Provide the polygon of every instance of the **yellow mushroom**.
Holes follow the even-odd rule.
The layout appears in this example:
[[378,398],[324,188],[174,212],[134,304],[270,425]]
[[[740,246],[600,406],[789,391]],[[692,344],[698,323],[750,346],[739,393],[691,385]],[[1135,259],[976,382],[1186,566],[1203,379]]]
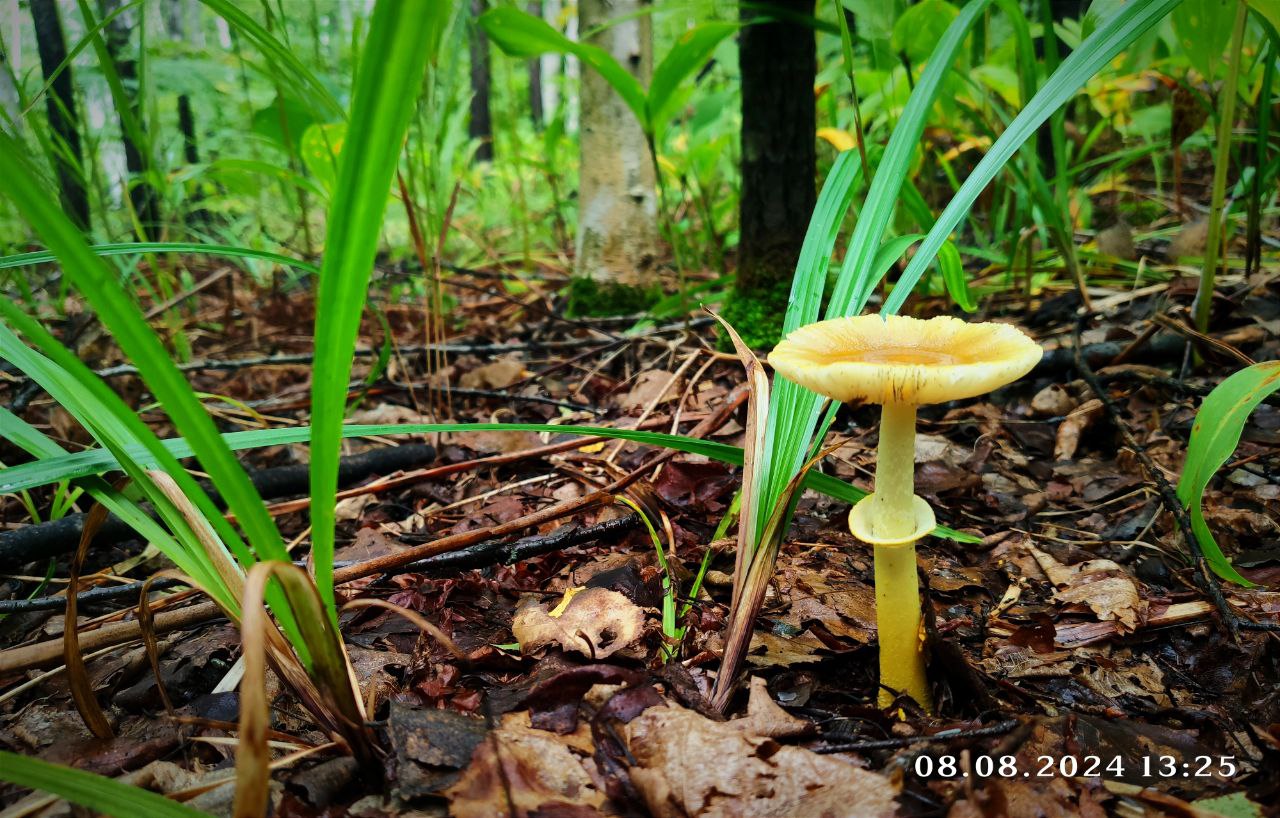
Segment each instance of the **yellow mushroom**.
[[935,528],[934,512],[924,500],[914,494],[914,454],[916,407],[982,395],[1026,375],[1042,357],[1040,345],[1014,326],[995,323],[969,323],[949,316],[925,320],[908,317],[868,315],[822,321],[795,329],[767,358],[777,373],[817,393],[844,403],[867,402],[882,405],[874,492],[855,505],[849,516],[850,531],[859,539],[874,546],[875,579],[882,707],[892,704],[894,690],[907,694],[928,710],[931,705],[923,658],[923,636],[914,543]]

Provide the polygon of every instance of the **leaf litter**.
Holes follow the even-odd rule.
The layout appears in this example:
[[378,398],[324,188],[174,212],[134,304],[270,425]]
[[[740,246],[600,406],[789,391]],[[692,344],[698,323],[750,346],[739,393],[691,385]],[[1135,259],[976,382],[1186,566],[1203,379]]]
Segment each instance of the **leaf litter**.
[[[803,497],[753,635],[748,661],[752,670],[726,722],[710,716],[705,700],[718,662],[733,552],[715,553],[707,582],[682,623],[688,631],[677,662],[660,666],[660,577],[647,536],[634,533],[454,573],[410,570],[344,585],[344,595],[380,597],[426,616],[463,649],[465,660],[452,656],[397,617],[371,609],[343,614],[343,634],[388,761],[384,785],[354,779],[339,753],[327,749],[280,768],[273,797],[280,815],[948,815],[953,816],[1196,815],[1275,802],[1280,795],[1280,651],[1272,634],[1246,630],[1232,643],[1194,583],[1177,530],[1083,384],[1051,370],[991,400],[922,412],[916,480],[946,523],[985,538],[975,546],[934,539],[921,544],[940,715],[875,709],[875,624],[870,551],[846,534],[847,505],[813,495]],[[229,759],[239,704],[232,678],[240,643],[225,626],[204,626],[162,641],[161,673],[179,721],[166,721],[146,657],[126,649],[88,661],[96,693],[119,733],[110,743],[93,740],[70,712],[65,682],[50,676],[0,703],[0,743],[166,791],[216,779]],[[438,537],[519,519],[532,510],[583,494],[646,461],[643,446],[584,446],[355,497],[340,522],[339,560],[368,560]],[[722,402],[741,377],[730,362],[680,374],[668,343],[641,339],[613,358],[603,351],[575,375],[542,353],[455,357],[451,375],[472,386],[608,408],[597,423],[645,421],[682,430]],[[1260,406],[1232,467],[1205,492],[1205,517],[1242,572],[1265,587],[1280,578],[1280,556],[1274,546],[1280,499],[1274,472],[1280,413]],[[736,491],[738,470],[682,454],[638,482],[637,496],[662,527],[667,555],[687,586]],[[1129,363],[1108,381],[1133,430],[1167,474],[1177,476],[1196,402]],[[1125,776],[952,779],[916,776],[917,759],[977,755],[1126,758]],[[200,389],[263,402],[260,411],[295,416],[305,367],[193,373]],[[875,415],[853,408],[833,428],[846,441],[823,468],[866,489],[873,466]],[[527,451],[559,438],[477,432],[432,439],[443,465]],[[275,757],[328,742],[268,675]],[[425,389],[409,392],[385,380],[373,385],[355,417],[409,422],[432,417]],[[573,409],[468,397],[453,402],[457,418],[573,421]],[[1135,776],[1142,757],[1201,758],[1233,757],[1241,769],[1235,778]],[[1264,621],[1280,616],[1280,592],[1227,588],[1228,600],[1243,616]],[[9,645],[35,634],[57,636],[41,617],[22,613],[3,623]],[[252,452],[254,466],[278,465],[306,456],[299,446]],[[462,301],[463,325],[492,326],[492,308]],[[1111,317],[1110,334],[1137,338],[1137,311]],[[717,440],[742,445],[740,412],[713,432]],[[570,336],[519,326],[508,340],[561,340]],[[81,610],[81,619],[131,616],[120,604]],[[306,516],[292,511],[279,518],[287,537],[303,533]],[[93,555],[85,572],[118,564],[134,552]],[[585,509],[573,521],[587,526],[616,515],[612,510]],[[1260,360],[1280,351],[1273,335],[1248,350]],[[395,377],[433,382],[409,360]],[[7,690],[38,677],[29,671],[5,678]],[[525,533],[536,539],[562,523],[552,522]],[[198,355],[224,354],[205,337]],[[303,331],[280,342],[307,349]],[[307,311],[282,311],[282,328]]]

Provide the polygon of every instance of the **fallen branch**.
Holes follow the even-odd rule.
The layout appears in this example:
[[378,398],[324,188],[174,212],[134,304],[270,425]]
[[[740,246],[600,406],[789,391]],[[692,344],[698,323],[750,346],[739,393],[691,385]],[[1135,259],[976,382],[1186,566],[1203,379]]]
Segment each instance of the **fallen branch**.
[[[30,562],[64,554],[74,549],[82,531],[85,515],[76,513],[51,521],[0,532],[0,569],[9,569]],[[435,448],[425,444],[407,444],[371,450],[342,458],[339,470],[339,486],[348,486],[372,475],[398,471],[435,459]],[[267,500],[307,492],[309,487],[309,465],[299,464],[250,471],[250,480],[263,498]],[[100,546],[118,543],[137,536],[132,528],[113,515],[103,525],[95,538],[95,545]],[[220,496],[208,483],[202,483],[206,492],[219,508],[225,507]]]
[[[495,565],[506,565],[613,536],[639,526],[639,515],[633,514],[589,526],[565,525],[544,536],[531,536],[511,542],[486,542],[404,565],[403,570],[443,577],[463,571]],[[46,666],[62,660],[63,640],[59,638],[0,652],[0,677],[25,670]],[[154,616],[154,629],[159,633],[182,629],[220,617],[223,613],[212,602],[175,610]],[[141,637],[141,630],[136,619],[112,624],[80,634],[81,650],[90,651]],[[95,589],[77,595],[77,602],[94,601],[125,596],[136,597],[145,583],[135,583],[108,589]],[[0,611],[65,609],[66,597],[47,597],[42,599],[7,601],[8,607],[0,607]],[[152,582],[151,589],[157,589],[179,583],[175,580],[162,579]],[[370,562],[344,565],[343,570],[360,569]],[[12,604],[23,603],[20,608]]]

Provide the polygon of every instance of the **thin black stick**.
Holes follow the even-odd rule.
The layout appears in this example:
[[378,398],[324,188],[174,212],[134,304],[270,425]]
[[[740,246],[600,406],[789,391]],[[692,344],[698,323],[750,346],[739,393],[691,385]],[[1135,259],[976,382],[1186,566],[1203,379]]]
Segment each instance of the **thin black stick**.
[[[584,527],[577,524],[561,526],[547,535],[526,537],[512,542],[485,542],[454,552],[439,554],[397,569],[396,573],[426,573],[434,576],[448,576],[462,571],[498,565],[507,565],[567,548],[612,536],[639,527],[640,518],[634,512],[623,517]],[[60,611],[65,609],[67,598],[63,596],[46,596],[32,599],[0,600],[0,614],[21,613],[36,611]],[[145,582],[138,582],[91,589],[77,594],[77,604],[93,603],[123,598],[136,599]],[[151,581],[151,591],[187,585],[179,579],[163,578]],[[354,563],[341,560],[335,567],[345,567]]]
[[1176,521],[1196,565],[1198,582],[1214,604],[1234,641],[1239,644],[1239,628],[1238,619],[1226,600],[1216,576],[1208,565],[1185,508],[1178,499],[1175,491],[1143,446],[1134,436],[1122,419],[1118,408],[1081,351],[1081,335],[1084,325],[1093,318],[1093,314],[1083,310],[1075,323],[1073,334],[1077,370],[1103,405],[1110,420],[1156,485],[1161,501]]
[[900,738],[831,744],[810,748],[815,753],[826,754],[902,748],[916,744],[975,738],[1006,734],[1022,723],[1014,718],[988,726],[969,730],[954,729],[941,731],[935,734]]

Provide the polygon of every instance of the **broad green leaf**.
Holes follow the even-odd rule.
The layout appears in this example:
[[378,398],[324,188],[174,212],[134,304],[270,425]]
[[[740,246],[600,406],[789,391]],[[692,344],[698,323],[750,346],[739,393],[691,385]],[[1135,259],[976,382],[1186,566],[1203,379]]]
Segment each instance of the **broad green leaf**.
[[311,557],[318,589],[336,623],[336,607],[332,584],[335,510],[342,428],[354,351],[391,186],[411,116],[415,109],[425,71],[451,10],[451,2],[408,4],[395,0],[382,0],[375,8],[364,50],[368,54],[357,74],[348,129],[339,159],[338,176],[328,213],[326,248],[316,299],[315,353],[311,395],[314,433],[310,466],[312,541]]
[[1224,54],[1231,32],[1234,13],[1238,0],[1183,0],[1180,6],[1173,11],[1171,17],[1174,31],[1182,50],[1192,65],[1207,82],[1212,82],[1221,67],[1225,66]]
[[5,751],[0,751],[0,779],[17,785],[50,793],[98,813],[117,818],[210,818],[209,814],[184,805],[147,790],[96,774]]
[[283,149],[292,153],[296,150],[304,133],[316,120],[316,114],[308,103],[292,95],[278,95],[271,102],[254,113],[251,127],[253,132],[273,142]]
[[1247,0],[1250,9],[1269,22],[1273,28],[1280,30],[1280,0]]
[[1190,512],[1193,529],[1209,564],[1219,576],[1246,586],[1254,585],[1236,571],[1219,547],[1203,515],[1203,493],[1211,478],[1235,451],[1248,417],[1261,401],[1280,388],[1280,361],[1271,361],[1254,365],[1235,373],[1224,380],[1205,398],[1196,416],[1188,446],[1186,461],[1177,488],[1178,498]]
[[326,191],[331,191],[336,183],[337,177],[337,160],[346,137],[347,127],[345,122],[324,124],[315,122],[303,133],[299,151],[304,164],[311,175],[317,179]]
[[959,14],[957,8],[945,0],[924,0],[909,7],[899,16],[894,25],[890,46],[896,54],[905,52],[912,65],[916,65],[930,58],[946,30]]
[[952,242],[947,241],[940,248],[937,260],[944,284],[952,300],[965,312],[975,312],[978,306],[969,289],[967,279],[959,251]]
[[[451,423],[447,424],[412,424],[344,425],[341,430],[343,438],[486,431],[533,432],[601,437],[624,440],[700,455],[734,465],[742,465],[743,449],[734,446],[676,435],[636,430],[550,424],[500,423]],[[6,493],[87,475],[99,474],[119,468],[114,454],[102,449],[91,449],[62,456],[26,463],[0,470],[0,493]],[[312,436],[310,426],[293,427],[225,433],[224,438],[230,449],[237,450],[310,442]],[[853,504],[865,496],[865,492],[832,476],[809,471],[804,486]],[[180,458],[192,456],[191,446],[180,437],[162,441],[170,456]],[[935,533],[961,542],[977,542],[972,536],[940,527]],[[130,450],[131,456],[142,453]]]
[[528,58],[547,53],[573,54],[596,70],[619,95],[633,112],[645,131],[649,130],[645,91],[637,79],[604,50],[596,46],[570,40],[542,19],[511,7],[504,6],[485,12],[477,22],[494,43],[510,56]]
[[668,108],[677,89],[684,80],[702,68],[721,41],[735,33],[739,27],[737,23],[723,22],[711,22],[697,26],[684,32],[654,69],[646,101],[646,108],[648,120],[655,134],[664,126],[669,118]]

